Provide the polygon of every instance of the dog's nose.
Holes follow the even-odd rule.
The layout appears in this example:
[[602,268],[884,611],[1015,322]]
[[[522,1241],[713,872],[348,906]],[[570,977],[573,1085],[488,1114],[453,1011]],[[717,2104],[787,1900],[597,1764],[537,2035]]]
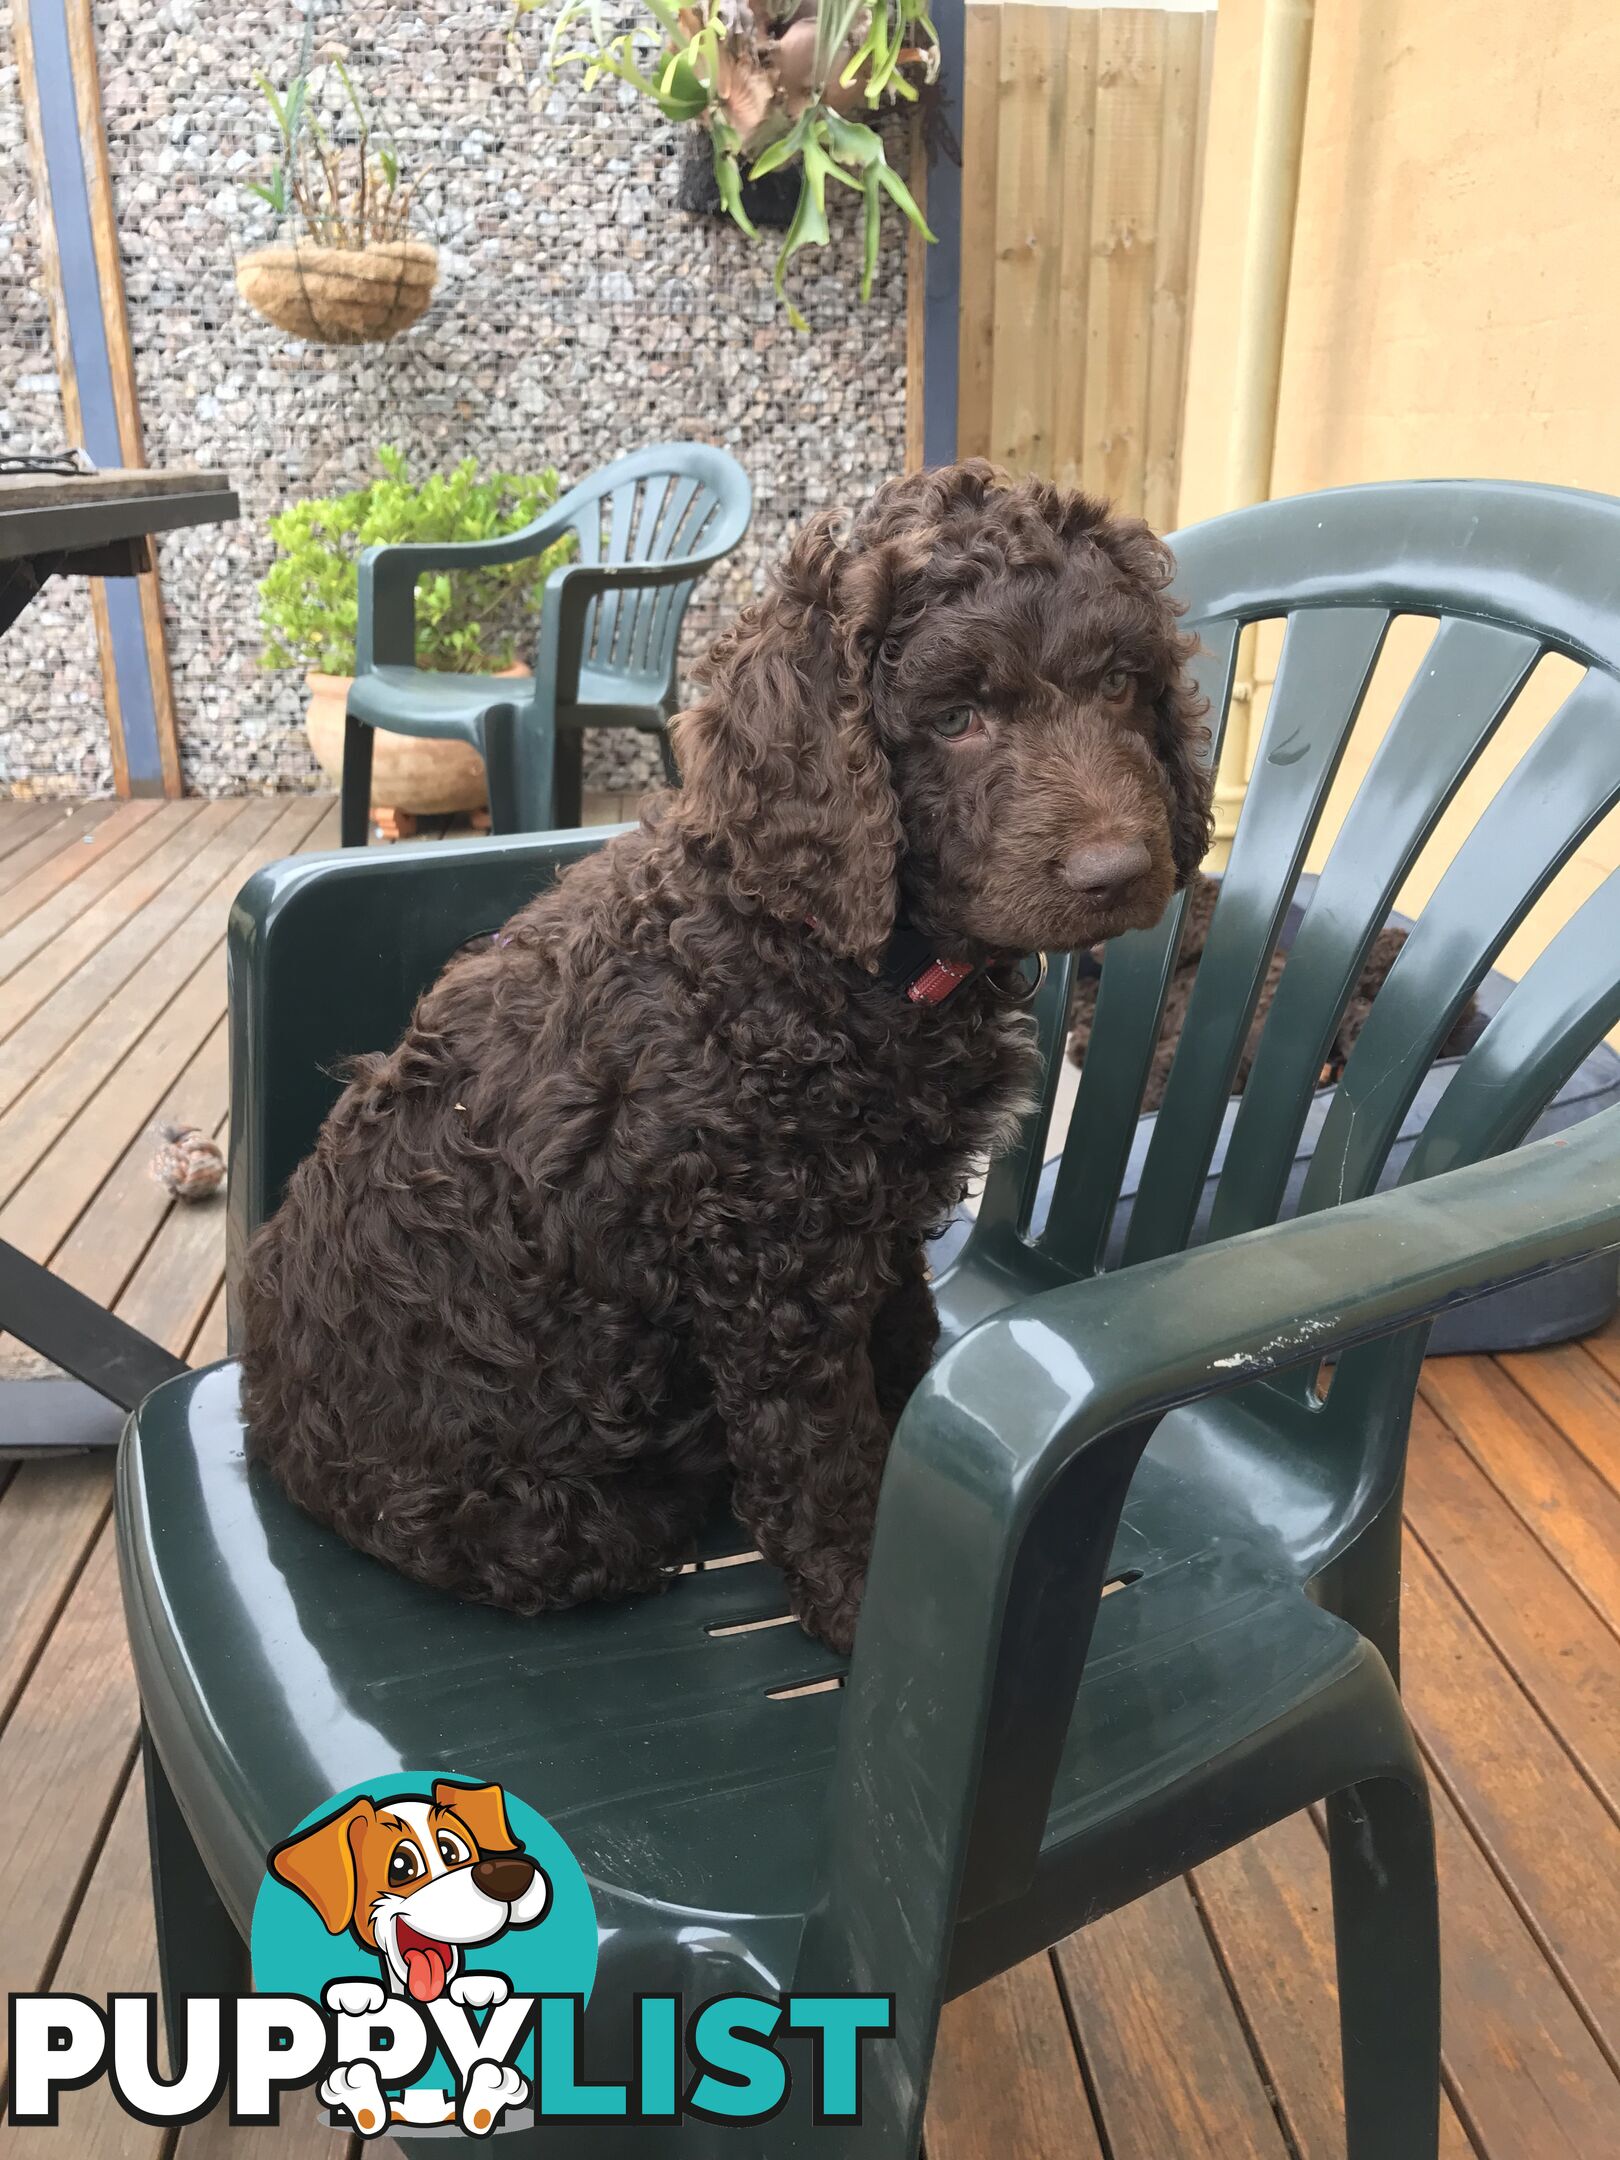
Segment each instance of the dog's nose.
[[1062,877],[1090,903],[1104,907],[1118,899],[1126,889],[1151,868],[1151,855],[1145,843],[1138,839],[1097,841],[1073,850],[1062,865]]
[[493,1899],[506,1904],[514,1903],[528,1889],[535,1871],[535,1862],[525,1854],[511,1853],[498,1856],[482,1857],[473,1865],[472,1874],[475,1885]]

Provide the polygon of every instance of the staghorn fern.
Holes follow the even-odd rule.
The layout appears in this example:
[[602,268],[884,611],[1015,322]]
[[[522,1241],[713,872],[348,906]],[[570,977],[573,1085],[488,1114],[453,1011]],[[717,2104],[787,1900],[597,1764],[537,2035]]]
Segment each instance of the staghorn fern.
[[[830,180],[861,195],[863,205],[861,298],[871,297],[886,199],[932,241],[933,236],[901,176],[888,163],[879,133],[854,115],[918,93],[906,70],[931,82],[938,72],[938,38],[922,0],[703,0],[702,6],[676,6],[669,0],[642,0],[653,20],[611,34],[599,0],[564,0],[552,29],[548,58],[551,73],[582,63],[586,89],[613,75],[656,103],[668,119],[702,125],[709,136],[721,204],[746,234],[758,237],[743,200],[743,178],[761,178],[797,159],[802,172],[799,199],[776,261],[774,285],[796,330],[808,327],[784,288],[789,264],[801,248],[827,245],[826,187]],[[535,11],[544,0],[516,0],[520,14]]]

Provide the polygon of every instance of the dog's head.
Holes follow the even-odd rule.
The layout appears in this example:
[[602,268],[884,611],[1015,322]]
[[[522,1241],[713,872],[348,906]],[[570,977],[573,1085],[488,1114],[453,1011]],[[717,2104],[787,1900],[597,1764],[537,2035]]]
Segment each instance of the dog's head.
[[512,1836],[500,1786],[469,1787],[440,1780],[428,1796],[364,1797],[284,1842],[269,1855],[270,1871],[310,1902],[331,1934],[348,1933],[384,1960],[394,1989],[424,2003],[435,1999],[459,1968],[463,1947],[489,1942],[511,1926],[530,1926],[542,1917],[550,1902],[550,1881]]
[[945,948],[1007,954],[1085,946],[1155,921],[1209,846],[1211,800],[1203,709],[1185,670],[1195,641],[1177,633],[1168,553],[1142,523],[1113,517],[1095,500],[1040,483],[1013,484],[981,462],[914,475],[881,488],[841,540],[830,516],[811,520],[773,573],[767,591],[714,646],[702,675],[705,695],[676,725],[685,788],[675,816],[727,864],[734,894],[784,921],[810,920],[835,951],[873,965],[901,910]]

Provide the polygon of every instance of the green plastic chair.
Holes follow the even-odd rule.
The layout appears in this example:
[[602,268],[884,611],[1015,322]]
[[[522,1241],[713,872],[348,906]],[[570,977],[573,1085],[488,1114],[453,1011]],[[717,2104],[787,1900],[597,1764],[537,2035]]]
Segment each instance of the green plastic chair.
[[[703,444],[675,443],[642,449],[599,470],[527,527],[489,540],[383,546],[365,550],[360,560],[356,675],[347,702],[340,813],[343,846],[365,845],[369,837],[373,730],[464,740],[476,748],[486,765],[492,828],[498,834],[579,825],[581,729],[625,725],[655,735],[670,783],[677,779],[667,728],[678,702],[678,642],[686,607],[698,579],[733,550],[748,530],[753,497],[746,473],[726,452]],[[422,573],[513,562],[537,556],[571,531],[577,538],[577,558],[547,578],[533,681],[422,670],[415,664],[414,587]]]
[[[1465,1058],[1399,1189],[1364,1198],[1429,1058],[1473,982],[1620,789],[1620,503],[1551,489],[1444,482],[1355,489],[1264,506],[1186,532],[1175,544],[1207,689],[1224,712],[1241,624],[1286,615],[1286,644],[1249,795],[1120,1270],[1096,1272],[1136,1117],[1178,921],[1111,947],[1070,1143],[1047,1220],[1030,1221],[1063,1041],[1068,965],[1055,965],[1040,1004],[1046,1093],[990,1179],[970,1242],[939,1288],[949,1345],[901,1418],[883,1492],[860,1641],[843,1687],[841,1661],[788,1626],[731,1631],[787,1612],[781,1581],[761,1561],[686,1574],[661,1598],[531,1621],[450,1602],[355,1554],[243,1466],[235,1368],[225,1364],[160,1388],[132,1421],[120,1462],[118,1511],[129,1620],[146,1721],[160,1946],[167,1999],[232,1984],[267,1847],[334,1791],[387,1767],[430,1765],[504,1781],[553,1819],[594,1884],[603,1947],[588,2023],[587,2075],[624,2075],[634,1992],[892,1991],[895,2037],[869,2043],[862,2123],[818,2126],[796,2098],[765,2130],[593,2128],[593,2155],[915,2154],[941,2003],[1310,1802],[1328,1801],[1350,2160],[1433,2160],[1437,2136],[1439,1982],[1433,1851],[1423,1772],[1398,1694],[1399,1525],[1406,1431],[1430,1315],[1620,1242],[1620,1111],[1531,1147],[1515,1144],[1585,1050],[1620,1020],[1620,873],[1581,906]],[[289,862],[251,881],[231,926],[235,1248],[269,1212],[334,1095],[342,1055],[392,1041],[434,970],[602,838],[594,833]],[[1389,979],[1343,1077],[1299,1219],[1272,1222],[1332,1024],[1406,870],[1543,651],[1587,672],[1460,849]],[[1440,627],[1344,823],[1299,933],[1228,1150],[1214,1241],[1182,1250],[1270,946],[1394,612],[1438,616]],[[715,1525],[709,1556],[738,1550],[735,1528]]]

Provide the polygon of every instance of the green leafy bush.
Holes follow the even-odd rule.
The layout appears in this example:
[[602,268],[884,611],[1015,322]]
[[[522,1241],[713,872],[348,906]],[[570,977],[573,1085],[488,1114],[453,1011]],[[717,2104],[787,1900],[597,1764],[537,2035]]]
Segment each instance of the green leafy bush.
[[[560,481],[554,468],[524,476],[495,473],[480,477],[473,459],[464,460],[450,472],[413,484],[401,453],[385,447],[377,452],[384,477],[348,494],[297,503],[269,520],[277,558],[259,586],[266,666],[295,666],[343,677],[355,669],[358,555],[373,544],[481,541],[529,523],[558,498]],[[416,586],[417,664],[444,672],[493,672],[511,665],[530,634],[547,576],[575,552],[571,535],[540,554],[510,565],[422,575]]]

